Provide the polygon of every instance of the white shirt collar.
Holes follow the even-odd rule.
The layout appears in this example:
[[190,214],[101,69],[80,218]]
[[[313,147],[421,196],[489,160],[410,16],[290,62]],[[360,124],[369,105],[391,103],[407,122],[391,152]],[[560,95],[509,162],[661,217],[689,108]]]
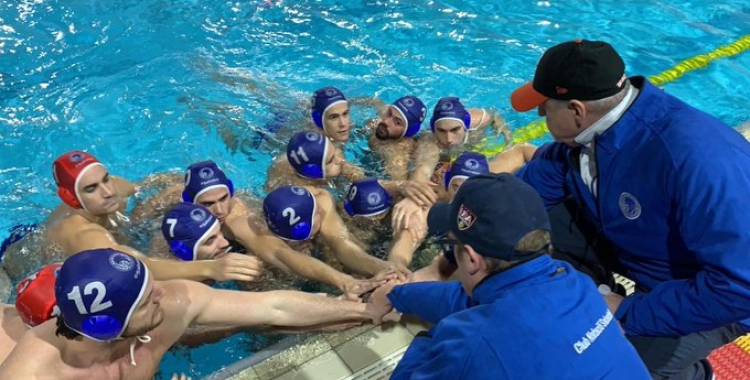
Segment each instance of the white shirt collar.
[[596,136],[603,133],[618,121],[632,103],[639,93],[638,89],[631,85],[629,86],[626,94],[622,101],[617,106],[611,110],[600,119],[583,131],[575,138],[575,142],[590,148],[590,145]]

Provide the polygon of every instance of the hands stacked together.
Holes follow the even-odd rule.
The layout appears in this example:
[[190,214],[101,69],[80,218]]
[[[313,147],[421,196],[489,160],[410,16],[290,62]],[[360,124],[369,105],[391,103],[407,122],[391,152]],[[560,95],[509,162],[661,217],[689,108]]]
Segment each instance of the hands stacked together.
[[384,322],[399,322],[401,318],[401,314],[396,311],[391,303],[388,299],[387,296],[395,286],[405,283],[407,281],[399,281],[398,278],[387,282],[375,290],[370,296],[368,302],[368,306],[375,317],[373,319],[373,323],[377,325],[381,324]]

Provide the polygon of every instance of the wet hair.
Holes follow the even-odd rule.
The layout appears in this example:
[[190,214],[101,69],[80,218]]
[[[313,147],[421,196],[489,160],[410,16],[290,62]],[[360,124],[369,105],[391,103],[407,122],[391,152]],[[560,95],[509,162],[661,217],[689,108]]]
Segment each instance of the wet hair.
[[56,318],[56,327],[55,336],[61,336],[69,340],[80,340],[84,337],[77,332],[71,329],[65,324],[62,316],[58,315]]

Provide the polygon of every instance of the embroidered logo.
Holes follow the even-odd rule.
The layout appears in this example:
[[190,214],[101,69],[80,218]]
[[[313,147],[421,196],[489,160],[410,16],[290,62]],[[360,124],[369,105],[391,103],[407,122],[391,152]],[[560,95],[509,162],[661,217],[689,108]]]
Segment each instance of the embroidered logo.
[[381,198],[379,194],[375,193],[372,193],[368,195],[367,200],[369,205],[373,206],[377,205],[381,202]]
[[476,217],[469,208],[462,204],[459,209],[457,217],[457,224],[459,230],[465,230],[469,228],[475,223]]
[[307,132],[305,136],[307,140],[311,142],[315,142],[319,140],[321,136],[317,133],[313,132]]
[[116,252],[111,254],[108,261],[112,267],[120,271],[125,272],[129,271],[136,265],[135,260],[131,257],[122,253]]
[[298,186],[292,186],[291,188],[290,186],[290,191],[294,194],[298,196],[303,196],[305,195],[307,191],[303,188]]
[[203,221],[206,217],[207,216],[205,212],[201,209],[195,209],[190,212],[190,216],[193,221],[199,222]]
[[619,198],[619,207],[622,213],[627,219],[632,220],[637,219],[641,215],[642,209],[640,204],[638,200],[631,193],[623,192]]
[[79,153],[74,153],[69,157],[69,161],[72,163],[77,163],[83,160],[84,156],[83,154]]
[[202,168],[198,173],[200,178],[206,180],[204,179],[208,179],[214,177],[214,171],[210,168]]
[[477,160],[473,159],[468,159],[464,164],[466,168],[471,170],[475,170],[479,168],[479,163]]

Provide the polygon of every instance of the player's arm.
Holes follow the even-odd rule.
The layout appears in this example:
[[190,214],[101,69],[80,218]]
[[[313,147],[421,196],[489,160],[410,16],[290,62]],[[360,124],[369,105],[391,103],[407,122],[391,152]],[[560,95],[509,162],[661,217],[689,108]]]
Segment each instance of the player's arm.
[[282,240],[275,236],[266,228],[257,224],[248,219],[248,223],[240,229],[233,231],[238,241],[253,252],[263,261],[288,273],[297,275],[304,278],[321,282],[335,286],[344,291],[356,280],[349,275],[338,271],[321,261],[311,256],[299,252],[292,249]]
[[495,156],[489,163],[490,172],[495,173],[514,173],[520,169],[524,165],[532,159],[537,149],[537,147],[533,145],[524,143],[525,144],[516,145]]
[[394,231],[394,240],[388,255],[388,261],[396,264],[397,266],[405,268],[409,266],[413,258],[414,253],[426,236],[427,231],[426,220],[426,212],[421,210],[418,214],[414,216],[413,223],[407,228],[402,227],[398,230]]
[[185,279],[200,281],[210,279],[221,281],[231,280],[250,281],[257,277],[258,266],[251,262],[246,262],[242,255],[228,255],[217,260],[179,261],[154,259],[129,246],[117,243],[110,233],[102,227],[97,225],[85,229],[69,239],[69,249],[66,253],[70,255],[86,250],[106,248],[114,249],[131,255],[143,261],[153,274],[156,280]]
[[320,232],[325,242],[332,250],[337,259],[346,267],[356,272],[372,276],[380,272],[393,268],[389,264],[368,254],[357,244],[349,237],[349,233],[343,221],[335,209],[333,198],[330,194],[325,191],[321,191],[317,197],[318,201],[318,206],[324,211],[324,215]]
[[262,325],[293,326],[310,326],[351,321],[379,320],[381,310],[371,304],[340,300],[308,293],[295,291],[247,292],[213,289],[196,282],[181,282],[180,286],[184,287],[184,291],[190,301],[185,316],[193,324],[231,326],[257,326]]
[[409,179],[415,181],[426,183],[429,183],[431,177],[440,158],[440,149],[436,142],[435,137],[430,134],[426,134],[418,140],[413,159],[413,169]]

